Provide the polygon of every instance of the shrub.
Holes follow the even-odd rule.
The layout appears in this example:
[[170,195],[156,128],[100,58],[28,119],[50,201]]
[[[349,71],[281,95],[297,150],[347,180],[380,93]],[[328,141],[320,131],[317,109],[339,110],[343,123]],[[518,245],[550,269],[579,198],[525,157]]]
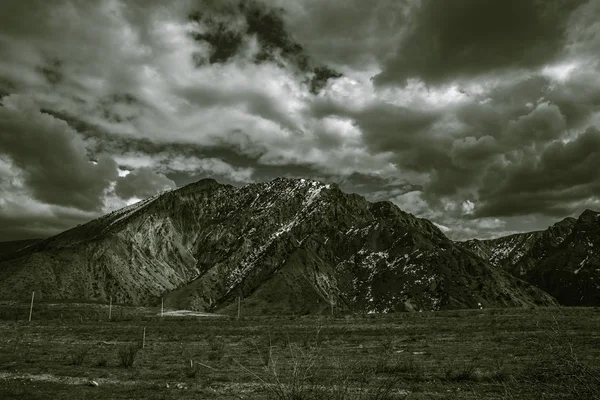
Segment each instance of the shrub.
[[89,349],[85,348],[80,348],[82,349],[77,349],[72,351],[70,354],[70,364],[73,365],[78,366],[82,365],[89,351]]
[[215,338],[211,337],[209,341],[208,360],[213,361],[220,361],[224,357],[225,353],[225,346],[224,342]]
[[[254,376],[261,384],[262,389],[267,393],[267,398],[281,400],[349,400],[372,399],[377,400],[406,399],[408,393],[395,391],[399,380],[397,376],[383,379],[372,379],[373,368],[362,365],[349,365],[341,366],[344,361],[338,360],[336,365],[330,365],[319,347],[310,347],[307,351],[302,344],[288,343],[287,349],[280,354],[282,350],[269,346],[269,350],[262,352],[268,355],[268,362],[262,361],[262,371],[252,371],[238,363],[246,372]],[[333,375],[324,374],[325,370],[329,373],[334,370]],[[347,372],[353,371],[352,378]]]
[[106,357],[102,357],[98,359],[96,365],[99,367],[106,367],[108,363]]
[[476,367],[472,364],[465,364],[459,367],[450,367],[446,369],[445,374],[445,379],[450,382],[475,381],[479,380]]
[[136,345],[131,345],[126,347],[119,349],[118,353],[120,361],[120,366],[127,368],[132,367],[135,361],[135,358],[140,348]]
[[[600,367],[591,359],[586,359],[583,353],[576,349],[569,336],[568,332],[563,331],[556,320],[550,330],[542,331],[547,340],[538,341],[534,354],[538,354],[523,371],[523,372],[514,378],[512,384],[516,381],[526,382],[529,387],[539,391],[553,390],[557,396],[567,398],[600,400]],[[513,392],[518,389],[512,385],[504,384],[505,389]]]

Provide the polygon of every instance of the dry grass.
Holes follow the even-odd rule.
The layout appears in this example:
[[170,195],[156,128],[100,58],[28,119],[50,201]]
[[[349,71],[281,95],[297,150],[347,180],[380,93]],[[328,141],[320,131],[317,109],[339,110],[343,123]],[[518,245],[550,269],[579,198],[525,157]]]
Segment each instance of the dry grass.
[[[451,311],[447,312],[330,318],[242,318],[239,322],[232,319],[156,318],[156,310],[135,308],[116,311],[117,321],[107,321],[101,305],[83,305],[70,311],[78,315],[75,319],[64,308],[40,305],[36,319],[30,323],[22,319],[15,322],[12,313],[4,313],[8,318],[0,323],[0,398],[56,399],[60,398],[235,399],[485,399],[512,399],[567,398],[598,399],[600,350],[597,329],[600,324],[600,311],[593,308],[568,308],[516,310]],[[138,337],[142,327],[147,327],[145,349],[128,345]],[[69,358],[81,349],[88,349],[79,365],[72,365]],[[73,379],[96,380],[101,385],[95,388],[73,383]],[[132,359],[123,362],[120,352]]]

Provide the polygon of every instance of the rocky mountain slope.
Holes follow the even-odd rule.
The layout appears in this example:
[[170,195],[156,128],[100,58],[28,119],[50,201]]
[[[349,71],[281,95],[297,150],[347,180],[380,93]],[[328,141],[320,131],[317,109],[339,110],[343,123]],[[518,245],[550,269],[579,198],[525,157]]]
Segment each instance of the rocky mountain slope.
[[555,224],[546,230],[513,235],[497,239],[483,241],[475,240],[459,243],[463,247],[469,249],[495,266],[499,267],[547,292],[556,298],[562,305],[600,305],[600,213],[587,209],[578,219],[568,218]]
[[362,312],[385,312],[409,310],[431,310],[485,306],[524,306],[557,304],[553,298],[451,241],[432,223],[405,213],[389,202],[370,203],[361,196],[343,193],[337,186],[304,179],[296,180],[279,178],[273,181],[236,188],[207,179],[148,199],[13,253],[0,264],[0,292],[2,297],[21,297],[36,289],[36,297],[105,300],[111,295],[117,302],[133,304],[156,304],[163,295],[168,306],[226,312],[235,308],[239,296],[245,313],[307,313],[328,312],[331,306],[338,310]]

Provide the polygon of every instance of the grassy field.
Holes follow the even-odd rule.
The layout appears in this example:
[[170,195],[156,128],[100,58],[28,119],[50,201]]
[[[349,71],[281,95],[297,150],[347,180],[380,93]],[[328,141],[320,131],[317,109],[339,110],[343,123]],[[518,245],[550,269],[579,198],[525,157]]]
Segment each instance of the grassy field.
[[[111,321],[107,320],[108,306],[93,304],[38,304],[34,310],[32,323],[28,321],[29,304],[0,304],[0,399],[206,399],[556,399],[600,399],[600,308],[499,309],[357,316],[318,317],[243,318],[238,321],[229,317],[161,317],[151,308],[113,307]],[[99,384],[95,387],[87,385],[93,380]],[[145,346],[141,348],[145,328]]]

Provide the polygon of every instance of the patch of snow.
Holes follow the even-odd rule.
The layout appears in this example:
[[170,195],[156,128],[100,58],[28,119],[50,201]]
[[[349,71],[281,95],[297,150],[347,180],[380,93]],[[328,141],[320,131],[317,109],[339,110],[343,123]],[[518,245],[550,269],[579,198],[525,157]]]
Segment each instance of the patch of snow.
[[587,262],[589,258],[589,256],[586,256],[584,260],[582,260],[579,264],[579,268],[578,268],[572,272],[575,274],[578,274],[585,265]]
[[[163,313],[164,318],[165,317],[224,317],[224,315],[216,314],[186,310],[175,310],[171,311],[168,311]],[[157,315],[159,316],[162,314],[158,313]]]

